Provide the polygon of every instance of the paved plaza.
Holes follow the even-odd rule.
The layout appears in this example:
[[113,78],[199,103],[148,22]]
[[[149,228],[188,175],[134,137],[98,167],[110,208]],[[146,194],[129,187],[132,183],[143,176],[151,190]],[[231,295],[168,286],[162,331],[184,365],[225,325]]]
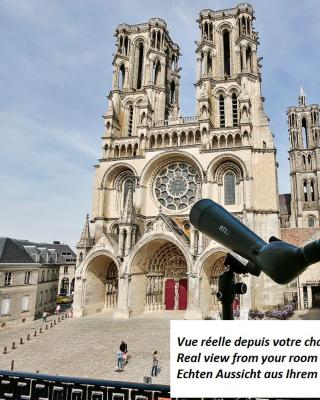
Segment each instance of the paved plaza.
[[[45,328],[46,323],[38,320],[2,328],[0,332],[0,369],[10,369],[12,360],[14,360],[14,369],[20,371],[39,372],[45,374],[95,378],[111,380],[118,380],[142,382],[144,376],[149,376],[151,371],[153,351],[157,350],[159,355],[161,370],[159,376],[153,379],[153,383],[169,384],[169,333],[170,319],[183,319],[183,312],[165,312],[161,313],[149,313],[126,320],[115,320],[108,314],[102,313],[82,318],[68,318],[58,323],[56,315],[48,318],[48,329]],[[126,340],[131,357],[123,372],[115,372],[116,366],[116,354],[121,340]],[[320,309],[296,311],[292,319],[320,319]],[[7,346],[8,354],[2,354],[4,346]],[[16,349],[12,350],[12,342],[16,343]],[[56,325],[49,326],[56,318]],[[24,344],[20,345],[20,338],[23,339]],[[29,333],[31,340],[26,341]],[[42,334],[38,333],[42,326]],[[36,330],[37,336],[33,337]]]
[[[152,364],[152,357],[153,351],[158,350],[161,370],[158,377],[153,378],[153,383],[169,384],[169,334],[170,318],[179,319],[184,315],[180,312],[167,312],[144,315],[127,320],[113,320],[110,315],[101,313],[96,315],[82,318],[67,318],[50,328],[50,322],[58,317],[48,317],[48,330],[44,330],[46,324],[39,320],[0,329],[0,352],[6,345],[9,353],[0,355],[0,369],[10,369],[11,361],[14,360],[14,370],[21,371],[39,372],[46,374],[96,378],[103,379],[142,382],[144,376],[150,376]],[[123,372],[115,372],[116,360],[116,353],[122,340],[126,340],[131,357]],[[17,345],[17,349],[11,350],[13,340]],[[30,342],[26,340],[28,333],[32,336]],[[21,336],[25,344],[19,345]],[[39,334],[40,325],[44,333]],[[37,337],[33,336],[35,330],[37,330]]]

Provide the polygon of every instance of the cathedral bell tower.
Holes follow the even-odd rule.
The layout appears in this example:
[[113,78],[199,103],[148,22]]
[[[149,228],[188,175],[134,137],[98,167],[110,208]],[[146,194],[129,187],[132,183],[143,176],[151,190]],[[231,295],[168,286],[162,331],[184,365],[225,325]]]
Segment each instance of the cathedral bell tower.
[[319,149],[320,143],[320,108],[318,104],[307,105],[305,94],[301,86],[298,102],[298,106],[289,107],[287,111],[288,119],[290,148],[289,152],[291,187],[291,218],[290,223],[291,227],[319,227],[319,201],[320,195],[319,191],[320,179],[319,165],[320,161]]
[[112,147],[112,138],[134,137],[144,133],[146,125],[155,121],[160,121],[179,113],[179,90],[180,70],[178,63],[180,54],[179,46],[170,39],[165,21],[159,18],[152,18],[148,23],[135,25],[120,24],[115,31],[116,43],[116,50],[113,61],[113,72],[112,89],[108,97],[109,101],[109,106],[105,116],[105,136],[107,145]]
[[264,138],[255,136],[252,128],[255,124],[268,126],[268,119],[263,110],[263,99],[260,86],[261,82],[260,65],[257,57],[258,33],[253,30],[254,11],[249,4],[240,4],[236,8],[222,11],[202,10],[198,20],[201,38],[196,47],[197,62],[196,91],[196,112],[201,123],[201,129],[221,128],[240,127],[242,136],[247,145],[251,144],[262,147],[263,143],[269,142],[269,148],[272,142],[271,138]]

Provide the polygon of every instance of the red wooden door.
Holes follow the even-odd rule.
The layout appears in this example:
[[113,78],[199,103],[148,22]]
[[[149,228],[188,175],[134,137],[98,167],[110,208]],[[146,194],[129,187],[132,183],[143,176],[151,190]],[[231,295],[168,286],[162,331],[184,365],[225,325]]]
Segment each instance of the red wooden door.
[[180,279],[179,284],[179,310],[186,310],[187,308],[187,279]]
[[165,283],[165,306],[166,310],[174,310],[175,298],[175,283],[174,279],[167,279]]

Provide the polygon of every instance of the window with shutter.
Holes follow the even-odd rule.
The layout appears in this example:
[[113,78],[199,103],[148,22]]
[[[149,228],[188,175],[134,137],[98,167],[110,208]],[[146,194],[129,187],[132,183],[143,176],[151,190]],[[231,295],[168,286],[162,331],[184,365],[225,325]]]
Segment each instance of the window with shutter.
[[0,313],[2,315],[10,314],[9,313],[10,309],[10,305],[11,299],[9,298],[4,298],[1,300]]
[[22,295],[21,306],[21,311],[28,311],[29,309],[29,295],[24,295],[23,297]]

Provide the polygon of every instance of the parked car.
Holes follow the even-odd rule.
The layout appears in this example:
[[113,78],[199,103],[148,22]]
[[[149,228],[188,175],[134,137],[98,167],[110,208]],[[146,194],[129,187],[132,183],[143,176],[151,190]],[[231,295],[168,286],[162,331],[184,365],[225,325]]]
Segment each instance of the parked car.
[[61,304],[70,303],[72,300],[70,296],[62,295],[58,295],[57,298],[57,304]]

